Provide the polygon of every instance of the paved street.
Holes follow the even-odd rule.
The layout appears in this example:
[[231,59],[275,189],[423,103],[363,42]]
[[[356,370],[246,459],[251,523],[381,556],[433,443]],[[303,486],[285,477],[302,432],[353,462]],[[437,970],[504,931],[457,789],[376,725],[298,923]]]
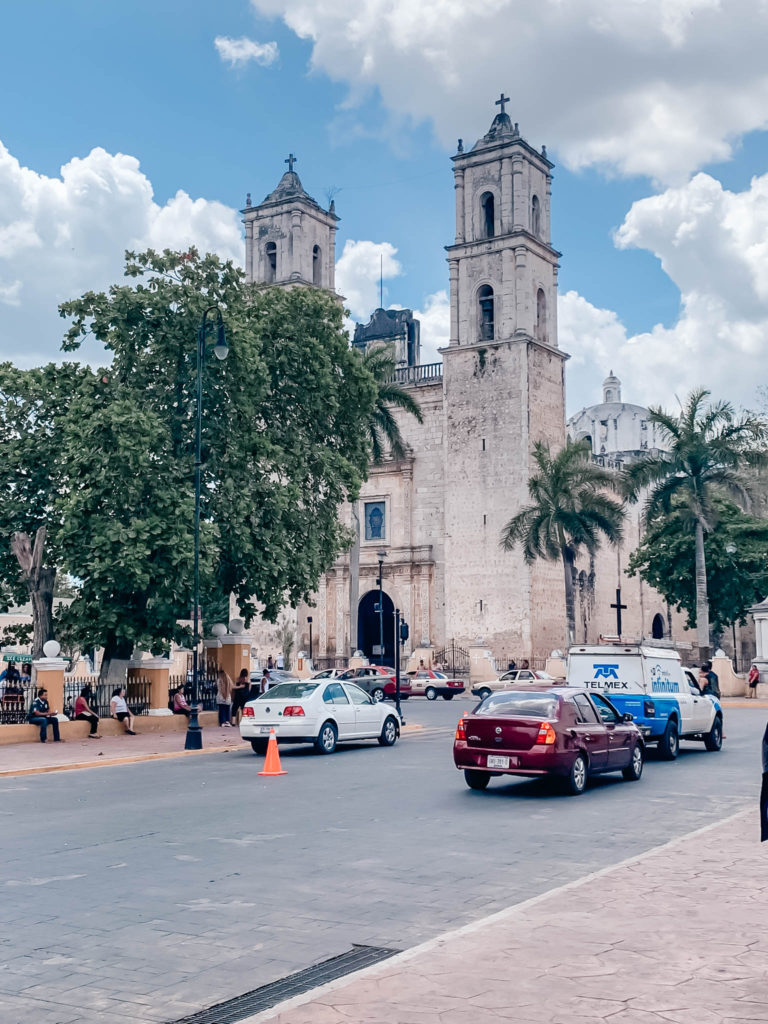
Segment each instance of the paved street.
[[759,778],[759,740],[765,725],[764,710],[730,710],[722,754],[706,754],[700,745],[686,745],[675,764],[650,762],[639,785],[625,784],[619,776],[598,780],[582,798],[564,798],[539,782],[492,783],[487,793],[471,793],[450,761],[453,724],[466,704],[411,702],[406,707],[408,720],[426,726],[391,749],[362,745],[323,759],[301,749],[282,754],[287,776],[263,779],[256,774],[263,762],[247,749],[226,756],[153,762],[0,781],[0,811],[4,836],[0,883],[3,961],[0,973],[0,1019],[9,1024],[67,1024],[71,1022],[165,1022],[264,984],[359,943],[403,949],[724,818],[756,800]]

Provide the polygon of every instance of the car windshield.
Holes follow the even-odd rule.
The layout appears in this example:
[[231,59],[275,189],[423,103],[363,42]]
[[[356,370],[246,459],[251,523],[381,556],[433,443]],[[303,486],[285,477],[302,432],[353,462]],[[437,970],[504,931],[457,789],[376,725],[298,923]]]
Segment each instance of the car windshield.
[[479,707],[475,710],[474,714],[498,717],[502,716],[521,717],[528,717],[542,719],[557,719],[558,698],[549,695],[530,692],[509,692],[493,694],[485,699]]
[[305,697],[318,688],[318,682],[308,681],[304,682],[282,683],[272,687],[268,691],[257,698],[259,700],[292,699]]

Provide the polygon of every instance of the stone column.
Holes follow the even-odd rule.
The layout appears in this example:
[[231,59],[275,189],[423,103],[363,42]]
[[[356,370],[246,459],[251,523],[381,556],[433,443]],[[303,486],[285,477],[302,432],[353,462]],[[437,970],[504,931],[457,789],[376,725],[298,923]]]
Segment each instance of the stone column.
[[526,205],[524,201],[523,190],[524,186],[523,179],[523,162],[522,157],[515,156],[512,160],[513,194],[513,231],[522,230],[526,226],[524,220]]
[[245,224],[246,246],[246,281],[251,284],[254,280],[254,263],[253,240],[253,230],[254,224],[253,220],[248,219]]
[[450,310],[450,332],[449,345],[454,346],[459,344],[459,259],[449,259],[449,266]]
[[464,189],[464,168],[455,168],[454,172],[455,178],[456,221],[456,230],[455,243],[458,244],[465,242],[465,230]]
[[501,200],[500,223],[500,233],[505,234],[512,231],[514,222],[514,200],[513,181],[512,158],[508,156],[502,160],[501,175]]
[[67,662],[60,657],[50,658],[44,658],[32,661],[33,667],[36,672],[36,689],[45,688],[48,692],[47,697],[51,711],[57,713],[63,713],[64,703],[64,675]]
[[159,657],[154,657],[140,661],[130,662],[128,669],[128,689],[130,689],[130,681],[144,679],[149,683],[149,710],[168,710],[171,662],[167,658]]
[[328,286],[329,290],[335,291],[335,228],[332,227],[329,232],[329,248],[327,260],[328,260],[327,266]]
[[219,638],[220,647],[219,656],[219,667],[225,671],[234,682],[242,670],[246,669],[250,671],[250,653],[253,640],[249,635],[243,634],[227,634]]

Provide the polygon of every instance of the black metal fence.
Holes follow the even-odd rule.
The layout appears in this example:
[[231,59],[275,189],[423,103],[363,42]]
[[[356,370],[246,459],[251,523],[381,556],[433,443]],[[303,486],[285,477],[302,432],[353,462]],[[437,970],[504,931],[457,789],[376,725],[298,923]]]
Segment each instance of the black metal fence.
[[217,704],[217,676],[215,672],[202,671],[198,673],[198,683],[195,687],[193,674],[190,670],[185,676],[174,676],[169,679],[169,706],[170,708],[173,696],[179,686],[184,686],[184,695],[188,703],[202,706],[203,710],[210,711],[216,710]]
[[26,720],[32,702],[37,692],[37,686],[33,685],[30,679],[22,678],[4,684],[0,683],[3,695],[0,699],[0,724],[23,724]]
[[150,707],[151,685],[148,680],[140,678],[132,678],[121,684],[100,682],[95,677],[76,677],[65,679],[64,690],[64,711],[70,718],[74,717],[74,708],[76,699],[83,690],[87,691],[86,698],[90,707],[102,718],[109,718],[111,714],[110,702],[115,689],[122,684],[126,691],[125,698],[130,711],[135,715],[147,715]]
[[452,676],[469,674],[470,655],[468,650],[456,643],[455,638],[448,642],[444,648],[434,651],[432,658],[432,664],[441,664],[445,672]]

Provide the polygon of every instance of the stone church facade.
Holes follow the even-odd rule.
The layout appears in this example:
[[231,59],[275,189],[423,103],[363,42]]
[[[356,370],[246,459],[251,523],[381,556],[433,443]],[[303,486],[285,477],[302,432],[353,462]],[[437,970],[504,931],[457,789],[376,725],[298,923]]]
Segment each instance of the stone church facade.
[[[559,256],[549,237],[552,165],[545,152],[529,145],[505,111],[503,95],[489,131],[467,151],[460,145],[452,158],[456,204],[455,236],[446,247],[450,290],[450,336],[440,363],[420,365],[414,319],[378,309],[354,339],[360,347],[393,334],[398,348],[398,378],[420,405],[423,421],[399,417],[410,455],[372,467],[358,502],[343,511],[348,524],[359,521],[360,543],[358,580],[350,582],[350,554],[343,554],[323,578],[312,605],[297,609],[297,647],[308,651],[311,616],[315,657],[346,657],[358,647],[374,659],[391,664],[394,645],[394,608],[399,608],[410,627],[410,646],[468,645],[481,640],[496,656],[541,659],[566,642],[562,565],[541,561],[526,566],[520,551],[503,553],[498,542],[504,525],[527,500],[534,442],[542,441],[557,449],[565,440],[565,354],[557,344],[557,276]],[[292,159],[277,188],[259,206],[245,205],[246,271],[249,281],[334,288],[335,209],[324,210],[303,190]],[[622,556],[609,548],[586,570],[587,632],[594,632],[595,608],[604,604],[601,583],[615,580]],[[378,577],[382,563],[384,651],[379,651]],[[627,627],[645,625],[627,610]],[[358,604],[356,631],[349,601]]]

